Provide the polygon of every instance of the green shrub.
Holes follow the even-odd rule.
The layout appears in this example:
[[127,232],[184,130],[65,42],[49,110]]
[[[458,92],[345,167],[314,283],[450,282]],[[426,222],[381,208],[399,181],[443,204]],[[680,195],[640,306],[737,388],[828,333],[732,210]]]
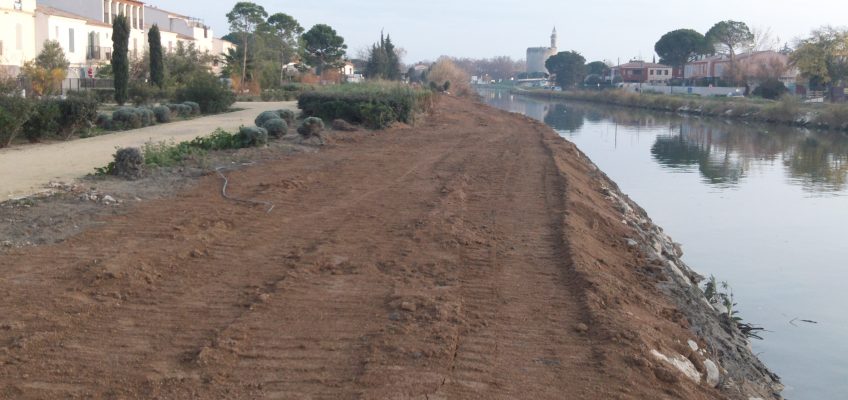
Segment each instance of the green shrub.
[[155,124],[156,118],[154,112],[148,108],[145,107],[136,109],[136,112],[139,113],[142,125],[143,126],[150,126]]
[[379,128],[384,127],[395,121],[407,123],[414,123],[415,114],[429,109],[432,105],[433,93],[423,90],[418,90],[403,86],[379,84],[349,84],[317,91],[303,93],[298,99],[298,106],[303,111],[303,115],[309,117],[317,117],[327,120],[341,119],[356,124],[362,124],[372,128]]
[[232,134],[220,128],[208,136],[198,137],[189,142],[189,146],[205,150],[219,150],[240,148],[244,146],[244,141],[240,134]]
[[176,101],[181,102],[191,101],[198,104],[202,113],[207,114],[211,114],[220,113],[228,110],[231,105],[235,102],[235,95],[228,89],[223,84],[218,78],[206,72],[196,74],[192,76],[185,87],[178,89],[175,93]]
[[191,114],[194,115],[200,115],[201,113],[200,105],[196,102],[190,101],[186,101],[182,104],[191,108]]
[[763,97],[763,98],[775,100],[780,98],[788,92],[788,90],[784,84],[780,80],[773,78],[769,78],[762,82],[752,93],[755,96]]
[[0,147],[4,147],[10,145],[20,132],[23,126],[31,116],[35,106],[34,102],[17,95],[0,95]]
[[127,107],[121,107],[113,112],[112,117],[113,125],[115,129],[136,129],[142,126],[141,114],[135,108]]
[[60,109],[58,101],[49,99],[36,101],[32,114],[22,128],[23,135],[31,142],[37,142],[45,137],[56,134],[59,129]]
[[282,119],[290,126],[294,125],[296,118],[296,114],[294,111],[286,109],[279,109],[281,110],[277,110],[277,113],[281,119]]
[[271,118],[273,119],[266,120],[262,126],[267,131],[268,135],[278,138],[283,136],[287,134],[288,130],[288,124],[283,119],[279,118]]
[[388,106],[384,104],[376,104],[366,103],[361,106],[360,114],[361,114],[363,121],[363,125],[369,128],[376,129],[383,129],[389,126],[390,124],[398,119],[393,110]]
[[95,125],[100,128],[106,130],[110,130],[114,129],[113,125],[112,116],[109,114],[103,113],[99,113],[95,121]]
[[128,179],[136,179],[141,178],[145,161],[142,152],[137,148],[122,148],[117,151],[114,156],[114,163],[111,172],[116,175]]
[[258,115],[254,121],[256,125],[260,127],[264,126],[265,122],[272,119],[277,119],[281,118],[277,111],[264,111]]
[[99,104],[95,96],[90,95],[69,95],[67,98],[59,102],[60,115],[59,122],[61,135],[67,140],[81,129],[87,129],[92,126],[97,117],[97,111]]
[[150,104],[152,102],[159,96],[159,89],[141,81],[136,81],[129,84],[128,95],[130,100],[134,105],[138,106]]
[[153,110],[154,115],[157,123],[167,123],[171,121],[171,110],[166,106],[159,105],[161,106],[156,106]]
[[242,138],[243,143],[245,147],[252,146],[262,146],[268,144],[268,132],[266,129],[259,127],[247,127],[241,126],[239,133]]
[[323,131],[324,127],[324,123],[320,118],[312,117],[308,117],[303,121],[301,125],[298,129],[298,133],[305,137],[310,137],[319,135]]

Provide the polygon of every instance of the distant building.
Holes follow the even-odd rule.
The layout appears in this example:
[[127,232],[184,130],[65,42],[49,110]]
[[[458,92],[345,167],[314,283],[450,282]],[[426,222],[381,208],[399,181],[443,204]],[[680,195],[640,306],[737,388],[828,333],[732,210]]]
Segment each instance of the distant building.
[[551,37],[551,47],[532,47],[527,49],[527,55],[526,59],[527,63],[527,67],[526,72],[529,74],[542,72],[549,74],[549,72],[545,66],[547,59],[557,54],[557,35],[556,28],[554,28]]
[[645,83],[655,85],[663,85],[673,78],[673,67],[655,63],[634,60],[621,65],[610,68],[612,78],[614,82],[635,83]]
[[[783,82],[790,89],[794,88],[799,72],[797,68],[791,67],[788,55],[774,51],[759,51],[735,55],[735,61],[737,68],[736,75],[742,79],[747,79],[749,84],[755,84],[764,79],[770,77],[776,78]],[[700,81],[713,83],[717,79],[731,78],[731,59],[727,56],[718,56],[704,57],[698,60],[686,64],[684,70],[684,78],[690,82]]]
[[0,5],[0,73],[15,76],[19,73],[21,67],[26,61],[34,59],[37,54],[35,47],[35,28],[34,24],[36,5],[36,0],[1,0]]

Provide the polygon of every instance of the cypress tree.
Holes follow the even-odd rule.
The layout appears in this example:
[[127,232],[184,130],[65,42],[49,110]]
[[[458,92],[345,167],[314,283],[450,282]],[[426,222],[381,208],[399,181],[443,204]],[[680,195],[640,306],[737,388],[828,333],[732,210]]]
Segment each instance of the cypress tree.
[[150,75],[151,83],[162,89],[164,86],[164,64],[160,33],[158,25],[154,24],[150,29],[148,33],[150,64]]
[[113,42],[113,51],[111,63],[114,76],[115,100],[119,105],[123,105],[128,99],[129,70],[128,49],[130,30],[126,16],[121,15],[114,17],[112,38]]

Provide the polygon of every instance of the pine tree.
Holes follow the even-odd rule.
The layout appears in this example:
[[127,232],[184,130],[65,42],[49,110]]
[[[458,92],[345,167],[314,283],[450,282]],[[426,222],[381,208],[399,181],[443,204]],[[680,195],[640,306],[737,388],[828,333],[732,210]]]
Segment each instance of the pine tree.
[[112,38],[113,42],[113,51],[111,63],[114,75],[115,99],[119,105],[123,105],[128,99],[129,70],[128,49],[130,30],[126,16],[121,15],[114,17]]
[[154,24],[150,29],[148,34],[150,61],[150,75],[151,83],[162,89],[164,86],[164,64],[163,53],[161,43],[161,37],[158,25]]

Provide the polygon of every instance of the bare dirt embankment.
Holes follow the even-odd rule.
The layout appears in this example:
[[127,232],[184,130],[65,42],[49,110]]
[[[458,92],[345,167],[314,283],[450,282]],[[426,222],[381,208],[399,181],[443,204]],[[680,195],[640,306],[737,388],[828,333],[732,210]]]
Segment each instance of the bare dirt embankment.
[[[103,223],[54,245],[9,249],[0,259],[0,398],[46,398],[513,399],[674,399],[748,398],[763,380],[753,372],[744,386],[725,370],[720,391],[706,384],[707,358],[722,364],[720,355],[690,350],[687,339],[712,353],[727,350],[692,332],[687,315],[657,288],[660,283],[677,289],[680,277],[668,263],[676,255],[650,253],[658,231],[615,188],[580,152],[539,122],[444,96],[423,125],[370,133],[336,134],[322,151],[267,161],[229,174],[231,195],[274,203],[273,212],[222,199],[219,179],[211,174],[172,198],[137,203],[126,214],[104,217]],[[670,365],[677,353],[696,366],[697,382]]]

